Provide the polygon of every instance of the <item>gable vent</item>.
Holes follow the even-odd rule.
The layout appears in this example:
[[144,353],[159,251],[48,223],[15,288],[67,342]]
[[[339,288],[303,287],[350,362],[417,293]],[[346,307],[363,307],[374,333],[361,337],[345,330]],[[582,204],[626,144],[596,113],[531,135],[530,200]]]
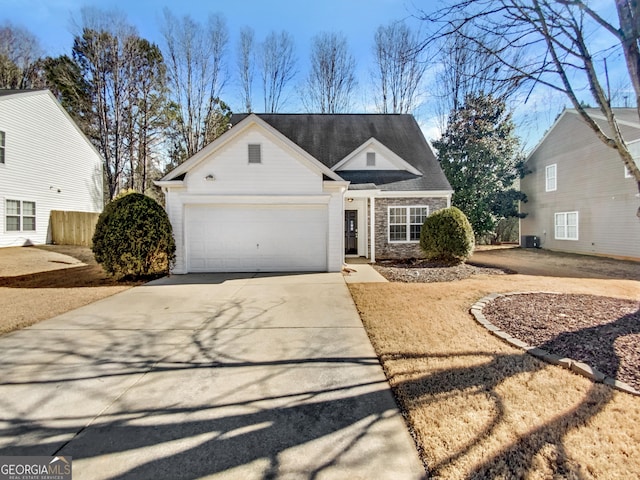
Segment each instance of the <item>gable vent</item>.
[[261,162],[261,145],[259,144],[248,144],[248,163],[251,164],[260,164]]
[[376,156],[375,152],[367,152],[366,157],[366,166],[375,166],[376,163],[375,162],[376,158],[374,157]]

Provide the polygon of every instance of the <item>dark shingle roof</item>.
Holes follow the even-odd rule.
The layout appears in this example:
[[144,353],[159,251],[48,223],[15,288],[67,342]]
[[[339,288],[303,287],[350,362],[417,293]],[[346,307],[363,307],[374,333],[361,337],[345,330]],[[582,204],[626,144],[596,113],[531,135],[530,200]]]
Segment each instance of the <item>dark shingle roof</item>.
[[[373,137],[423,174],[419,176],[403,171],[382,171],[378,170],[352,171],[340,171],[338,175],[354,184],[374,184],[382,190],[451,190],[450,186],[423,134],[413,116],[400,114],[257,114],[258,117],[270,125],[328,167],[331,168]],[[237,124],[249,114],[233,114],[232,123]]]
[[17,94],[32,93],[34,92],[46,90],[47,89],[0,89],[0,96],[5,96]]

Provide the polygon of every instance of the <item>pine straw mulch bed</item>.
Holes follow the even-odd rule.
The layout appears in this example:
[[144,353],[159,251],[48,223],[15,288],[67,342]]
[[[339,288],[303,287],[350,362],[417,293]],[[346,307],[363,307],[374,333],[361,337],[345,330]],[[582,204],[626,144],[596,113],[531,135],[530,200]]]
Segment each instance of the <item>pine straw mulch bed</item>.
[[515,272],[505,269],[475,266],[467,263],[463,263],[455,265],[449,263],[419,259],[408,259],[406,260],[381,260],[372,266],[382,275],[391,282],[423,283],[440,282],[447,282],[465,279],[475,275],[500,275]]
[[539,347],[552,353],[586,363],[610,377],[618,379],[640,391],[640,306],[638,301],[591,295],[578,295],[543,293],[534,293],[504,296],[495,299],[483,308],[483,314],[493,324],[513,336],[531,345]]

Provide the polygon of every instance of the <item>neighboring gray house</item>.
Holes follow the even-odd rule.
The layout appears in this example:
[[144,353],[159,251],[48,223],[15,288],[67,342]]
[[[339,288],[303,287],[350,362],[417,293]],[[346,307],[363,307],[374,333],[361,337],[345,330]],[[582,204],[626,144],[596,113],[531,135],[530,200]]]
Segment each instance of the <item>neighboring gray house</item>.
[[450,205],[452,190],[421,130],[412,115],[326,114],[251,114],[233,116],[231,129],[156,183],[163,189],[177,244],[175,273],[218,271],[339,271],[346,255],[366,257],[373,261],[379,258],[420,256],[419,235],[423,220],[432,212]]
[[101,212],[103,204],[102,158],[55,98],[48,90],[0,90],[0,247],[42,244],[50,240],[49,222],[51,210],[90,212]]
[[[521,189],[527,196],[529,202],[520,204],[521,211],[529,214],[520,222],[521,236],[539,236],[541,248],[553,250],[640,260],[640,221],[636,215],[640,200],[636,182],[629,174],[616,151],[604,145],[574,109],[568,109],[563,112],[527,159],[526,166],[532,172],[521,180]],[[637,163],[640,156],[640,126],[636,109],[619,109],[614,110],[624,137],[629,144]],[[589,112],[605,131],[609,131],[604,117],[598,110],[592,108]]]

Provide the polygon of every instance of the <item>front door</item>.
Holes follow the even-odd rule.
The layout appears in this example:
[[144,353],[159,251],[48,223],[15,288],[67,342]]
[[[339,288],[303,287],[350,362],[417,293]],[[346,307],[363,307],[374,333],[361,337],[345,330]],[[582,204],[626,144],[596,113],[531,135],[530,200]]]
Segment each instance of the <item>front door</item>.
[[345,210],[345,254],[357,254],[357,234],[358,230],[357,225],[357,210]]

